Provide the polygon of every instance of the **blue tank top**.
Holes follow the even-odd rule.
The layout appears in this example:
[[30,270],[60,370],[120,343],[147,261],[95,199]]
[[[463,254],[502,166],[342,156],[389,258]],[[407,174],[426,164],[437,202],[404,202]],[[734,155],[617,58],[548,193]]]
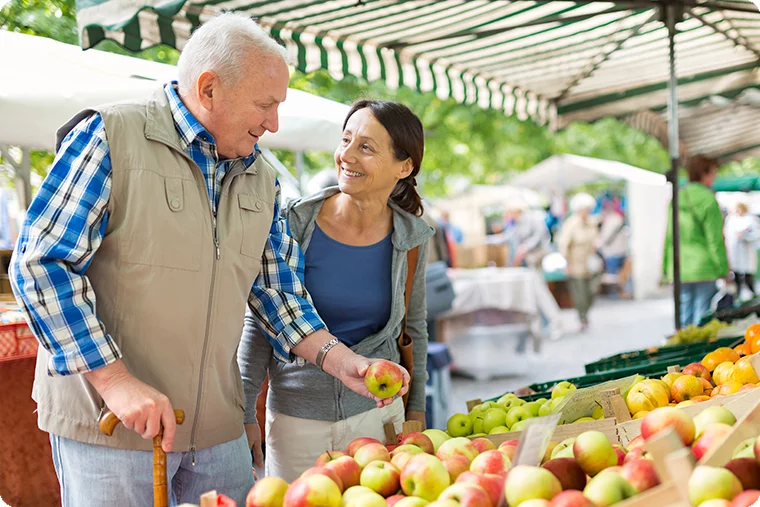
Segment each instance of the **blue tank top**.
[[380,242],[367,246],[352,246],[341,243],[327,236],[315,222],[315,228],[305,256],[305,284],[313,300],[314,306],[332,334],[349,347],[382,330],[390,318],[392,293],[391,286],[391,267],[393,248],[390,234]]

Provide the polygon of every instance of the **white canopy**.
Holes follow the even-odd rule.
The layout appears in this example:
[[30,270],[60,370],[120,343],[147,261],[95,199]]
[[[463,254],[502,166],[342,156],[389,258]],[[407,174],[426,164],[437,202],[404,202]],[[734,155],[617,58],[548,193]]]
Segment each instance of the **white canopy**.
[[513,178],[510,183],[517,186],[527,187],[546,192],[556,191],[565,192],[579,185],[604,180],[627,181],[628,218],[631,230],[631,253],[633,261],[633,271],[634,293],[637,299],[657,293],[662,270],[663,249],[667,225],[668,207],[671,191],[665,176],[619,162],[572,155],[555,155]]
[[[176,78],[176,67],[96,50],[82,51],[79,47],[58,42],[51,39],[4,31],[0,31],[0,64],[3,68],[3,77],[0,81],[0,143],[28,148],[53,150],[56,129],[82,109],[104,103],[143,97],[152,92],[156,85]],[[278,133],[266,133],[259,144],[263,147],[296,151],[333,151],[339,140],[348,106],[298,90],[289,89],[287,100],[279,107],[280,127]]]

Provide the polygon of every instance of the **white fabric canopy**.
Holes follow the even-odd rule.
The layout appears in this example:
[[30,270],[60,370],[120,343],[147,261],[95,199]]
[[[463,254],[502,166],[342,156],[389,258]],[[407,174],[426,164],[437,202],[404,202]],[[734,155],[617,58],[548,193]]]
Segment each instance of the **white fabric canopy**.
[[644,298],[657,292],[662,272],[663,249],[667,225],[668,207],[671,196],[670,186],[664,175],[645,170],[619,162],[572,155],[555,155],[513,178],[510,184],[541,190],[548,194],[554,191],[565,192],[579,185],[604,180],[623,181],[627,182],[628,218],[631,230],[631,254],[633,261],[633,272],[634,294],[636,298]]
[[[56,129],[82,109],[105,103],[144,97],[152,92],[156,85],[176,78],[176,67],[96,50],[83,51],[77,46],[61,43],[51,39],[4,31],[0,31],[0,61],[3,71],[0,81],[0,143],[28,148],[53,150]],[[348,106],[297,90],[289,89],[287,100],[279,107],[280,127],[278,133],[266,133],[259,144],[263,147],[296,151],[333,151],[339,140]]]

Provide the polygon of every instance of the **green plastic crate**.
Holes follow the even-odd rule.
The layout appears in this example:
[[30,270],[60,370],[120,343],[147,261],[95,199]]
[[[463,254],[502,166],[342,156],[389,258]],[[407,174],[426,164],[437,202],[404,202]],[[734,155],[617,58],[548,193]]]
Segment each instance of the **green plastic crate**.
[[719,347],[733,347],[743,342],[743,337],[729,337],[707,342],[702,342],[645,349],[618,354],[584,365],[586,373],[596,373],[648,363],[654,361],[660,362],[666,360],[675,361],[670,364],[678,364],[678,360],[687,356],[691,357],[698,354],[705,354]]

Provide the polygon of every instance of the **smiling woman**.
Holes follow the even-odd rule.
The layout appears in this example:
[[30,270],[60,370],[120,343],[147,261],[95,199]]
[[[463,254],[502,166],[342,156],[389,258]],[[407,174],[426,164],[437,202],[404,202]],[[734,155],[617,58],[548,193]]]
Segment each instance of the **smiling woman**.
[[[309,365],[283,364],[272,358],[272,348],[249,315],[238,355],[245,386],[247,433],[256,435],[255,401],[268,368],[270,387],[267,403],[267,450],[266,473],[291,481],[312,465],[325,450],[345,450],[353,439],[367,436],[385,442],[384,423],[394,423],[398,432],[405,418],[424,422],[427,343],[425,295],[425,272],[427,241],[434,231],[421,219],[422,205],[414,183],[420,170],[424,151],[424,134],[421,122],[406,106],[397,103],[363,100],[352,105],[344,123],[343,134],[334,155],[338,186],[290,204],[284,212],[285,223],[305,253],[304,279],[316,309],[334,336],[359,354],[400,363],[398,343],[406,315],[406,330],[412,341],[414,368],[406,408],[400,398],[380,409],[354,395],[317,368]],[[412,260],[413,285],[407,309],[405,295],[410,251],[418,250],[417,260]]]

